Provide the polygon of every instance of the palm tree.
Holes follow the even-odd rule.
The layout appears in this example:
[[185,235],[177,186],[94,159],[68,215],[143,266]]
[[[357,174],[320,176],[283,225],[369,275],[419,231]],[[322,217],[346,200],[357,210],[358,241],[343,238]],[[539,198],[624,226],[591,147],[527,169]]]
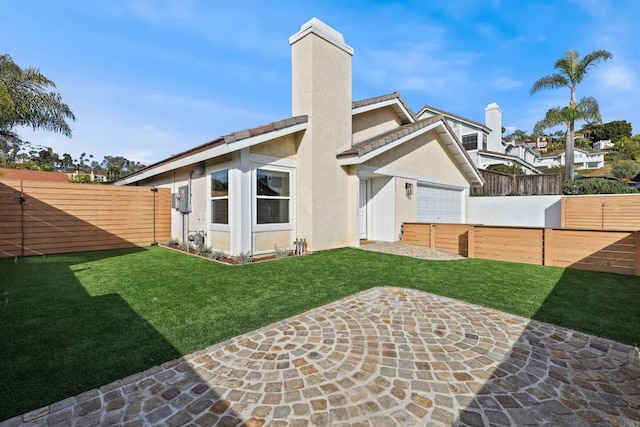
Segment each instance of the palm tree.
[[591,97],[582,98],[579,102],[576,102],[576,87],[583,79],[591,68],[596,66],[599,62],[603,62],[611,59],[613,55],[609,52],[604,50],[597,50],[590,53],[581,58],[577,52],[569,50],[564,57],[557,60],[554,67],[559,72],[543,77],[534,83],[530,91],[531,95],[541,90],[568,87],[570,91],[570,102],[568,106],[552,108],[546,114],[544,118],[535,125],[533,133],[540,135],[546,129],[565,124],[567,128],[565,139],[565,180],[573,181],[574,157],[575,122],[581,120],[601,122],[599,107],[597,101]]
[[67,120],[75,120],[75,117],[67,104],[63,103],[60,94],[50,90],[56,87],[55,83],[45,76],[36,68],[22,68],[15,64],[9,54],[0,55],[0,154],[7,153],[11,148],[20,147],[24,142],[15,130],[16,127],[23,126],[31,127],[35,130],[44,130],[63,134],[71,138],[72,132]]

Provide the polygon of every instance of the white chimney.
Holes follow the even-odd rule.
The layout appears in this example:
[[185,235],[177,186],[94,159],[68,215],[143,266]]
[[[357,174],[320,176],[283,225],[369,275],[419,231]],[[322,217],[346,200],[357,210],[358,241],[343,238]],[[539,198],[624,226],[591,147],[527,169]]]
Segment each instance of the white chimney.
[[491,131],[488,136],[487,145],[487,150],[490,151],[502,153],[504,152],[504,148],[502,144],[502,112],[497,103],[490,103],[485,109],[485,124]]

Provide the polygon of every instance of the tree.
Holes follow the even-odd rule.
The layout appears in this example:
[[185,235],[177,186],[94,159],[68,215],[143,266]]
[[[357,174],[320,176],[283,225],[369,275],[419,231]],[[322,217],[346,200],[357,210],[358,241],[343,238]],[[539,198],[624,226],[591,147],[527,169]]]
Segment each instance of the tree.
[[583,79],[591,68],[595,66],[600,62],[606,61],[612,58],[612,54],[604,50],[593,51],[581,58],[577,52],[570,50],[564,56],[555,62],[554,67],[558,72],[541,78],[534,83],[530,91],[531,95],[541,90],[568,87],[570,91],[570,98],[569,105],[565,107],[556,107],[549,110],[543,119],[534,125],[534,133],[539,135],[545,130],[560,125],[566,125],[565,160],[566,164],[565,173],[565,180],[573,181],[575,125],[576,121],[583,120],[594,122],[602,122],[597,101],[591,97],[582,98],[578,103],[576,99],[576,87]]
[[606,139],[610,140],[614,143],[625,137],[631,138],[632,134],[632,125],[625,120],[619,120],[606,123],[602,125],[603,130],[603,134],[601,139]]
[[67,120],[76,120],[68,105],[62,102],[61,95],[51,90],[55,88],[55,83],[45,76],[36,68],[22,68],[15,64],[9,54],[0,55],[0,158],[5,161],[9,152],[18,152],[24,142],[16,131],[16,127],[23,126],[31,127],[35,130],[44,130],[63,134],[71,138],[72,132]]

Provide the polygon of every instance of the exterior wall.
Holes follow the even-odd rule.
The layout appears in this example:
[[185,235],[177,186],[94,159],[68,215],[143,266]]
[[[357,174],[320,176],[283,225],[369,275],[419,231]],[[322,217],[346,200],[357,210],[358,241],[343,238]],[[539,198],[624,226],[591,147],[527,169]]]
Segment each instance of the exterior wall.
[[303,26],[301,31],[292,37],[292,105],[293,115],[309,115],[309,122],[297,154],[298,165],[296,203],[297,237],[306,239],[309,251],[314,251],[358,244],[357,234],[353,234],[351,222],[357,217],[356,204],[350,204],[351,196],[349,186],[350,181],[347,171],[338,164],[335,156],[337,152],[350,147],[352,134],[352,95],[351,49],[342,42],[342,36],[330,28],[319,26],[318,31],[329,31],[329,37],[324,37],[315,32],[313,20]]
[[230,244],[230,232],[214,231],[209,231],[210,239],[210,246],[215,250],[220,250],[229,253],[231,249]]
[[[402,225],[405,222],[416,222],[417,218],[417,180],[399,178],[395,178],[395,205],[396,211],[394,229],[395,235],[393,241],[399,240],[399,236]],[[408,197],[406,193],[406,184],[412,184],[413,194]]]
[[[177,239],[182,242],[188,239],[189,234],[200,231],[209,236],[209,225],[208,221],[209,197],[207,193],[209,177],[208,173],[200,174],[193,172],[191,182],[192,182],[191,193],[191,212],[187,214],[183,214],[174,209],[171,212],[171,237]],[[161,188],[170,188],[172,193],[177,193],[179,188],[189,184],[189,176],[195,169],[197,165],[192,165],[169,172],[164,173],[147,180],[141,181],[139,185],[144,186],[155,186]],[[208,161],[207,162],[207,168],[229,160],[231,156],[222,156]],[[214,246],[210,237],[206,238],[205,243],[211,246]]]
[[439,141],[435,132],[429,132],[419,136],[372,159],[365,163],[366,165],[415,175],[429,179],[434,179],[438,183],[458,186],[468,188],[469,184],[462,172],[455,166],[455,162],[451,159]]
[[254,233],[254,246],[255,252],[273,252],[275,248],[292,248],[292,237],[290,231],[274,231],[272,232],[262,232]]
[[352,124],[353,128],[353,143],[357,143],[395,128],[401,125],[401,121],[400,119],[390,106],[384,108],[373,110],[353,116]]
[[256,145],[250,148],[250,153],[281,158],[286,158],[295,159],[296,153],[300,139],[296,134],[293,134],[282,137]]
[[468,203],[468,211],[467,222],[473,224],[533,227],[561,227],[561,195],[553,196],[515,196],[481,197],[470,197]]

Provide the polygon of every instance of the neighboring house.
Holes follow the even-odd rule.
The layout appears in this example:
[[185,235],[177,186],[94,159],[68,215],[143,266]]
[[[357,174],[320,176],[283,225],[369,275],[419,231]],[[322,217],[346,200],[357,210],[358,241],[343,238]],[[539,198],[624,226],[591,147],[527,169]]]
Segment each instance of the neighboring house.
[[58,172],[38,171],[23,169],[0,168],[0,179],[15,180],[41,181],[48,182],[68,182],[67,175],[63,172]]
[[107,176],[103,174],[97,174],[93,172],[95,171],[90,171],[89,174],[77,170],[77,171],[66,173],[66,175],[70,178],[76,178],[79,176],[86,175],[89,177],[89,181],[92,182],[97,181],[106,183],[107,181]]
[[[575,169],[598,169],[604,167],[604,155],[607,153],[603,151],[590,151],[574,148],[574,165]],[[540,168],[551,168],[565,165],[565,153],[564,152],[551,155],[542,156],[537,159],[536,165]]]
[[614,146],[614,143],[610,140],[600,140],[592,144],[592,148],[595,150],[605,150]]
[[485,169],[490,166],[500,164],[520,166],[528,174],[541,174],[542,172],[533,164],[533,160],[538,154],[534,151],[508,143],[502,139],[502,111],[496,103],[491,103],[485,109],[485,125],[481,123],[426,105],[415,116],[420,119],[442,115],[457,136],[462,142],[465,149],[476,166],[481,169]]
[[417,119],[398,93],[352,102],[352,48],[346,44],[341,34],[315,18],[304,24],[289,40],[292,50],[292,117],[262,126],[227,135],[161,161],[116,181],[117,185],[136,185],[168,187],[176,194],[176,209],[173,213],[172,235],[182,240],[197,232],[204,234],[206,245],[232,254],[272,252],[276,248],[290,248],[294,239],[304,239],[311,251],[359,245],[361,239],[395,241],[399,239],[402,223],[410,221],[448,222],[466,222],[470,185],[482,185],[482,178],[454,132],[441,115]]

